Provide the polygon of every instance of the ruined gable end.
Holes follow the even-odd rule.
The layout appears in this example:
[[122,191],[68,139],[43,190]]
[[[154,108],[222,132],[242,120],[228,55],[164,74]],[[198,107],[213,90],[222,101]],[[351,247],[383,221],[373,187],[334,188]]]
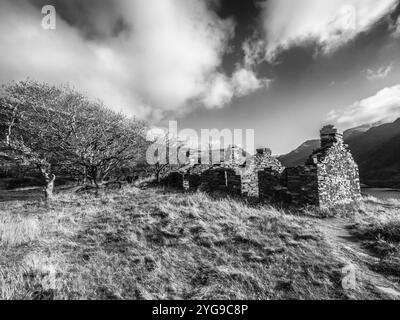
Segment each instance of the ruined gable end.
[[348,203],[359,200],[361,196],[358,167],[354,160],[352,155],[347,146],[343,141],[343,137],[334,126],[326,126],[321,131],[321,148],[312,156],[313,160],[317,167],[318,189],[318,199],[320,207],[331,207],[338,204]]
[[274,173],[278,174],[282,173],[285,168],[279,160],[272,155],[272,151],[267,148],[262,148],[255,150],[257,151],[255,155],[247,160],[245,169],[243,170],[242,179],[242,194],[254,198],[259,198],[261,194],[260,191],[260,172],[267,169]]
[[359,200],[361,196],[358,168],[347,146],[343,142],[343,137],[334,126],[330,125],[321,129],[321,148],[314,151],[305,165],[291,168],[287,168],[282,172],[269,170],[264,170],[259,173],[260,199],[264,199],[273,202],[284,203],[298,206],[309,205],[313,205],[321,207],[332,207],[339,204],[348,203]]

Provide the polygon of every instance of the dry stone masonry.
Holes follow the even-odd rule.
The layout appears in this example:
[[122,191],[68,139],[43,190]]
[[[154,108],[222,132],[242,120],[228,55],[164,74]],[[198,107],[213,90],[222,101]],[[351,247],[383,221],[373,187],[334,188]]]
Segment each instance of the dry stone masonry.
[[347,146],[343,141],[343,135],[338,133],[336,128],[332,126],[326,126],[321,131],[321,148],[311,156],[310,161],[313,165],[317,167],[318,181],[318,205],[322,207],[328,207],[340,203],[346,203],[359,200],[361,195],[358,166],[355,162]]
[[200,187],[202,180],[202,176],[203,172],[207,170],[209,166],[198,164],[192,164],[184,167],[176,171],[171,172],[168,177],[168,184],[171,188],[180,189],[187,191],[196,191]]
[[[230,193],[246,197],[257,198],[259,197],[259,189],[258,172],[267,167],[277,172],[281,172],[285,169],[280,162],[273,156],[271,150],[267,149],[258,149],[256,156],[244,158],[240,155],[244,153],[240,148],[232,147],[232,150],[230,151],[231,157],[226,161],[217,166],[212,167],[203,174],[202,179],[202,184],[206,190],[215,191],[226,191]],[[237,160],[241,158],[241,162]]]
[[315,150],[305,165],[296,167],[286,168],[274,157],[270,149],[258,149],[256,155],[249,157],[243,157],[244,153],[242,149],[232,146],[227,150],[217,150],[221,155],[221,162],[213,165],[202,165],[200,160],[170,174],[169,179],[169,186],[188,191],[193,191],[199,188],[208,191],[219,191],[250,198],[258,198],[263,201],[285,205],[294,205],[298,206],[311,205],[322,207],[331,207],[338,204],[347,203],[359,200],[361,196],[358,168],[347,146],[343,142],[343,137],[334,126],[329,125],[321,129],[321,148]]
[[327,125],[321,131],[321,148],[317,149],[310,157],[305,165],[292,168],[286,168],[281,175],[276,175],[267,168],[259,173],[260,189],[260,198],[273,202],[286,203],[297,205],[313,205],[321,207],[331,207],[338,204],[348,203],[359,200],[361,195],[358,168],[347,146],[343,141],[343,136],[331,125]]

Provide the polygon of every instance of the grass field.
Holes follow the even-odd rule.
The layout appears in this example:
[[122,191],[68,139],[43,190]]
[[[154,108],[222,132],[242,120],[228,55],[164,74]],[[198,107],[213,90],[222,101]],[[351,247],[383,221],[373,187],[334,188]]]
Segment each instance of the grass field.
[[[0,299],[342,299],[391,298],[361,282],[353,291],[342,288],[342,270],[351,258],[332,248],[332,244],[319,226],[327,220],[317,217],[321,214],[310,209],[303,212],[287,212],[268,206],[254,206],[235,199],[213,197],[200,193],[188,195],[161,189],[141,189],[127,186],[121,190],[95,196],[62,191],[50,205],[32,197],[20,200],[15,196],[0,203]],[[358,206],[339,209],[348,222],[354,223],[352,231],[359,241],[375,241],[382,231],[369,228],[370,224],[379,224],[386,235],[383,240],[397,248],[398,244],[398,218],[395,213],[397,204],[387,204],[371,201],[372,197]],[[382,216],[391,216],[392,220],[376,221],[372,212],[384,209],[389,206],[392,213],[385,212]],[[389,273],[391,283],[397,283],[397,276],[392,269]],[[375,273],[386,274],[389,270],[376,268]],[[396,255],[392,248],[391,256]]]
[[379,262],[371,266],[371,269],[383,274],[397,282],[400,280],[400,200],[396,199],[382,200],[370,197],[365,200],[366,205],[368,209],[355,216],[355,223],[350,229],[351,233],[358,239],[362,241],[363,247],[369,250],[375,256],[379,258]]

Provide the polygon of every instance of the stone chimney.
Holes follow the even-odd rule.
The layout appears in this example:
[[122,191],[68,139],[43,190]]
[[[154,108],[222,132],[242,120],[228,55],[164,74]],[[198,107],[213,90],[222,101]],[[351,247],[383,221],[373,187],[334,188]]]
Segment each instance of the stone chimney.
[[320,132],[321,142],[321,148],[325,149],[330,147],[334,144],[338,142],[343,142],[343,134],[339,133],[337,129],[332,125],[327,125],[322,128]]

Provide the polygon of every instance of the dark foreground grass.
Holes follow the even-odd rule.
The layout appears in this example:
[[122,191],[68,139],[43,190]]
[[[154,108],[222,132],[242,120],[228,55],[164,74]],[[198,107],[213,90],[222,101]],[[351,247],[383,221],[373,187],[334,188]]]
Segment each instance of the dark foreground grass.
[[254,208],[233,199],[218,200],[201,193],[187,195],[155,189],[142,190],[131,187],[114,192],[97,196],[66,193],[59,194],[53,203],[46,205],[40,201],[17,201],[0,203],[0,299],[344,299],[346,295],[341,286],[341,270],[344,265],[333,257],[329,246],[313,226],[315,220],[311,218],[289,215],[267,206]]

